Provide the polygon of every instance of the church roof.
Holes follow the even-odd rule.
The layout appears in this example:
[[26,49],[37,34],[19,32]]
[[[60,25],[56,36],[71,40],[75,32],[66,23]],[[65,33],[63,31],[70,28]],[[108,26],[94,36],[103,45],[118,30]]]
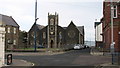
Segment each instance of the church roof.
[[1,17],[0,22],[1,20],[2,24],[7,25],[18,27],[19,27],[19,26],[14,19],[10,16],[0,14],[0,19]]
[[73,22],[72,20],[68,27],[71,25],[74,25],[83,36],[84,34],[84,26],[76,26]]
[[67,29],[67,27],[63,27],[63,29]]
[[38,28],[40,30],[45,27],[45,26],[37,24],[36,25]]
[[77,26],[77,28],[82,35],[84,35],[84,26]]
[[[43,29],[45,26],[37,24],[36,25],[36,29],[39,30]],[[34,31],[35,27],[35,23],[34,23],[28,32],[33,31]]]

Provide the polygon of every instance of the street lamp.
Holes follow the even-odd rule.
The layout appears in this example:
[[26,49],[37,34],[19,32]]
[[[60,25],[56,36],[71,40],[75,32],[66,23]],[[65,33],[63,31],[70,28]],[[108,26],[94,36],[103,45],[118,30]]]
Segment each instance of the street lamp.
[[114,55],[113,57],[114,53],[114,44],[115,44],[113,40],[114,40],[113,37],[113,16],[114,10],[113,5],[113,1],[111,0],[111,47],[110,45],[111,50],[112,60],[112,64],[115,64],[113,63]]
[[36,17],[35,22],[34,26],[35,24],[34,33],[34,52],[36,52],[36,31],[37,33],[36,27],[36,23],[39,18],[37,18]]
[[35,21],[34,26],[35,24],[34,33],[34,52],[36,52],[36,26],[37,20],[40,18],[37,18],[37,0],[36,0],[35,5]]

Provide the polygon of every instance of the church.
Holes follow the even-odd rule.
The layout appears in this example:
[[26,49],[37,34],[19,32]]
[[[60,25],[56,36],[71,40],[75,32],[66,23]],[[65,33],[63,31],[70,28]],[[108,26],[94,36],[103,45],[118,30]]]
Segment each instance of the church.
[[69,25],[67,26],[69,27],[63,27],[59,26],[59,18],[57,13],[53,14],[49,14],[48,12],[48,24],[47,26],[43,26],[38,24],[35,25],[34,23],[33,25],[29,31],[28,34],[28,47],[34,47],[34,34],[35,36],[34,31],[36,28],[36,44],[37,46],[42,45],[46,48],[64,48],[68,49],[73,48],[75,44],[84,44],[84,34],[85,36],[84,30],[84,26],[76,26],[73,22],[72,20]]

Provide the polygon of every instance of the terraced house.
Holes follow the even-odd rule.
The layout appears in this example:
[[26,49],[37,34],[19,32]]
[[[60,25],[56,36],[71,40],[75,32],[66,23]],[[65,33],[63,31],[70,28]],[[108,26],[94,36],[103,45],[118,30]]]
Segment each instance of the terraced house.
[[[110,7],[111,3],[112,2],[108,2],[107,0],[104,0],[103,5],[103,18],[101,19],[102,25],[102,32],[103,30],[102,34],[103,38],[103,42],[104,46],[103,47],[105,51],[110,51],[111,39],[111,5]],[[116,0],[116,2],[113,2],[113,10],[112,8],[113,12],[112,15],[113,13],[113,35],[114,47],[116,52],[120,52],[120,2]]]
[[29,44],[27,44],[31,46],[29,47],[34,47],[34,32],[35,28],[34,30],[35,26],[37,30],[36,37],[37,35],[37,45],[42,45],[47,48],[73,48],[74,46],[74,44],[84,44],[84,33],[85,35],[84,30],[84,26],[76,26],[73,22],[72,20],[69,25],[67,26],[69,27],[63,27],[59,26],[59,20],[58,15],[56,12],[53,16],[53,14],[49,14],[48,12],[48,25],[46,26],[42,26],[37,24],[36,27],[34,23],[33,25],[29,31],[28,33],[29,37]]
[[5,35],[5,49],[14,49],[19,47],[18,41],[19,35],[19,26],[14,19],[10,16],[5,15],[1,14],[0,15],[0,25],[5,27],[6,34]]

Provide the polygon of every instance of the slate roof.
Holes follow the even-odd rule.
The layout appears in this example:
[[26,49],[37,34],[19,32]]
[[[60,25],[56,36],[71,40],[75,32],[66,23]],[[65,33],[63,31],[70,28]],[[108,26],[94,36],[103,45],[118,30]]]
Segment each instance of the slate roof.
[[12,26],[19,27],[19,26],[14,19],[10,16],[0,14],[0,17],[2,17],[2,22],[4,25],[8,25]]
[[67,27],[63,27],[63,29],[67,29]]
[[72,20],[70,24],[69,25],[70,27],[71,24],[75,26],[82,35],[84,35],[84,26],[76,26],[73,22]]
[[84,26],[77,26],[77,28],[82,35],[84,35]]
[[35,25],[37,26],[39,30],[43,29],[45,26],[37,24]]
[[[37,24],[36,25],[37,30],[40,30],[44,28],[45,26]],[[34,31],[35,23],[34,23],[28,32],[33,31]]]
[[102,23],[100,22],[95,22],[94,28],[95,27],[97,26]]

